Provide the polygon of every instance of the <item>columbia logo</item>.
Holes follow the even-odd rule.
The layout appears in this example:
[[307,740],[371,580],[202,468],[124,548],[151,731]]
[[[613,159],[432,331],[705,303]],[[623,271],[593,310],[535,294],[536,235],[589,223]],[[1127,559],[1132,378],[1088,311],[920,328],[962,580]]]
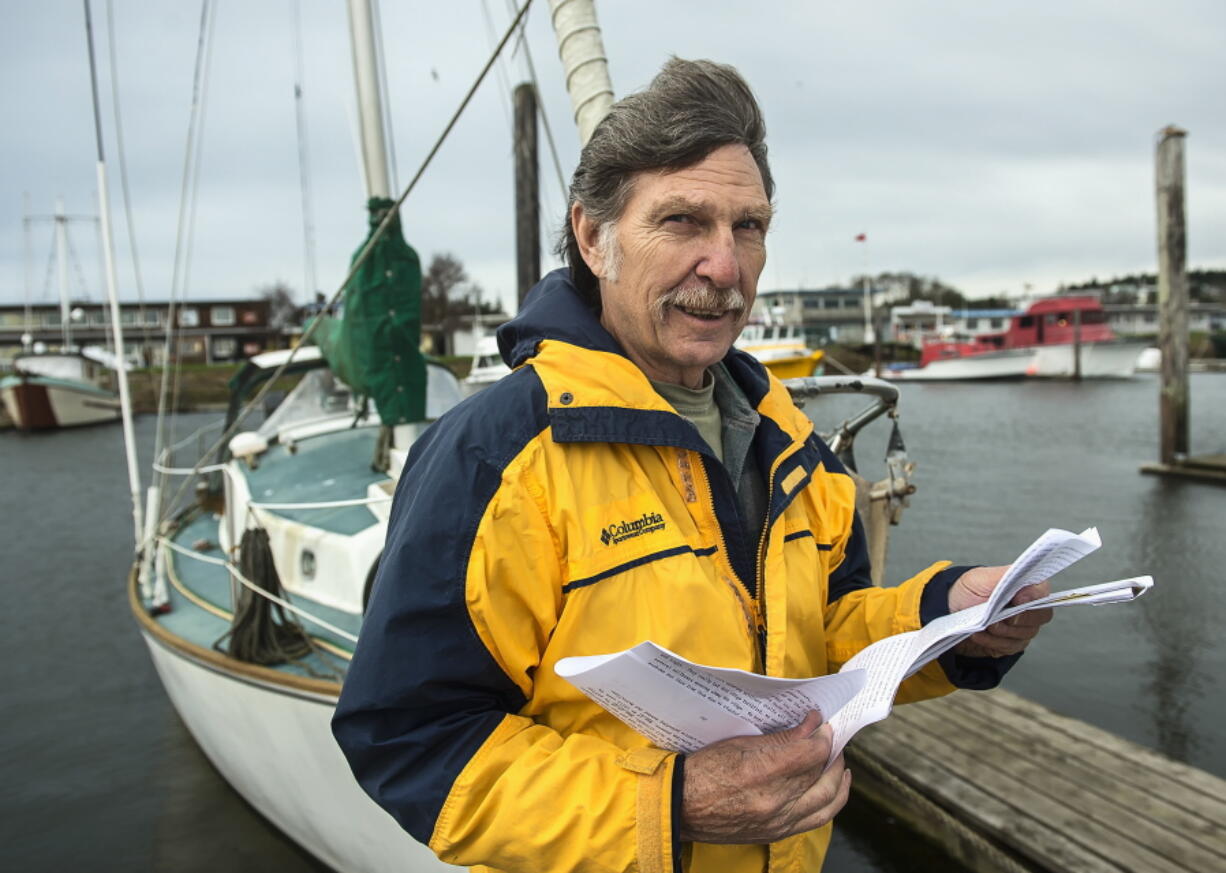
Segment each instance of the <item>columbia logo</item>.
[[601,530],[600,537],[603,544],[607,546],[613,544],[648,533],[663,530],[666,525],[663,517],[657,513],[652,512],[643,514],[640,518],[629,521],[624,521],[609,525]]

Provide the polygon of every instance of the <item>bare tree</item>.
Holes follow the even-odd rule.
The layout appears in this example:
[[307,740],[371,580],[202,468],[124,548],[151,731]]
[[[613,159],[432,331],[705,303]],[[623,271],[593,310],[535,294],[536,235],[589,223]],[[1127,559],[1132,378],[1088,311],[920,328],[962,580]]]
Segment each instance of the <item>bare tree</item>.
[[280,331],[297,323],[299,314],[299,305],[294,301],[292,293],[287,284],[280,280],[259,290],[261,298],[269,302],[269,326],[275,330]]
[[500,303],[483,301],[481,287],[470,280],[462,262],[451,253],[438,253],[433,256],[423,276],[422,283],[422,320],[424,324],[449,325],[457,316],[470,315],[479,308],[482,313],[502,312]]

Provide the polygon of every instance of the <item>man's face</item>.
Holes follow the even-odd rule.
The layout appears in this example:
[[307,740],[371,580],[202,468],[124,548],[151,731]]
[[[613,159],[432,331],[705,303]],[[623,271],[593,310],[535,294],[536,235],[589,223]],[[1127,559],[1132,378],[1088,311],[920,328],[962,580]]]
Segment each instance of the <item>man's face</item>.
[[718,148],[696,165],[678,171],[641,173],[635,178],[629,201],[616,224],[611,245],[600,246],[598,232],[587,222],[580,206],[573,217],[584,257],[600,279],[602,306],[601,322],[650,379],[700,388],[705,369],[723,358],[746,322],[756,294],[756,283],[765,263],[765,236],[772,212],[759,171],[746,146],[730,145]]

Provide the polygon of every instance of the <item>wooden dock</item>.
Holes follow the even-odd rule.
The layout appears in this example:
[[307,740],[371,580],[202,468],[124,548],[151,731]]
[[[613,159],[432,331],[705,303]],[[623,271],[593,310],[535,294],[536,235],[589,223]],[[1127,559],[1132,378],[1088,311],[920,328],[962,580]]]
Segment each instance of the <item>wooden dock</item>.
[[1143,473],[1191,479],[1197,481],[1226,485],[1226,454],[1187,457],[1178,463],[1167,464],[1159,463],[1142,465],[1141,469]]
[[942,699],[897,707],[888,719],[859,733],[846,754],[856,791],[935,840],[962,864],[978,873],[1204,873],[1226,870],[1226,781],[1173,760],[1002,690],[987,692],[959,692]]

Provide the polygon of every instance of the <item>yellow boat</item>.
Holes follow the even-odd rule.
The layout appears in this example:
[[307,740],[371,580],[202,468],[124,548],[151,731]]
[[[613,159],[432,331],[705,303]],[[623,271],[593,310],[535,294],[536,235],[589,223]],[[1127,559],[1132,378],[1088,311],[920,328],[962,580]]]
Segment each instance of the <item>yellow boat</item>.
[[751,323],[746,325],[736,343],[737,348],[753,355],[780,379],[811,377],[824,356],[823,350],[811,350],[805,344],[802,331],[796,326]]

